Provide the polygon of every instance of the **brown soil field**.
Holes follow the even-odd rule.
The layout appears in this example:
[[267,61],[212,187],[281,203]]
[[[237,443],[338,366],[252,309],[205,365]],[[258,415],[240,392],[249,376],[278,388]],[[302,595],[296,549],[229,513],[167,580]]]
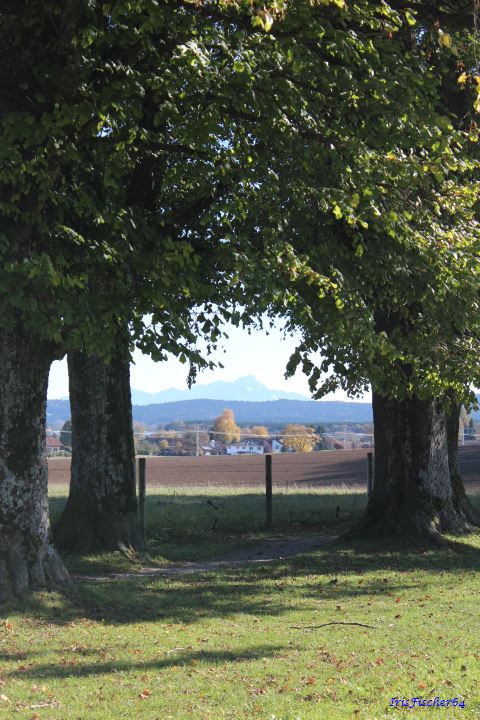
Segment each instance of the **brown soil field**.
[[[265,461],[263,456],[171,457],[146,456],[147,484],[151,486],[179,487],[184,486],[259,486],[264,483]],[[273,484],[279,489],[312,486],[366,487],[367,470],[366,449],[302,453],[278,454],[273,455]],[[480,493],[480,443],[460,447],[460,467],[468,492]],[[69,484],[70,458],[49,458],[49,483],[54,484]]]

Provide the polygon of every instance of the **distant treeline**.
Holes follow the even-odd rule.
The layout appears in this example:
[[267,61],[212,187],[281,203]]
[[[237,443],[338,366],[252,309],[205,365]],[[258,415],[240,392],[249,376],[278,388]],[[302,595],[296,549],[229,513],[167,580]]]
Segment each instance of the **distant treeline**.
[[[197,423],[212,422],[226,408],[232,409],[238,423],[247,424],[282,425],[288,423],[298,423],[314,425],[321,423],[359,423],[372,422],[372,409],[370,403],[331,401],[309,401],[281,400],[258,402],[252,402],[193,399],[182,401],[162,403],[143,406],[133,406],[133,419],[145,425],[155,427],[162,424],[178,421],[189,423]],[[70,418],[70,409],[68,400],[49,400],[47,408],[47,424],[51,426]],[[476,412],[472,414],[475,419],[480,419],[480,413]]]
[[[230,401],[202,399],[195,399],[133,407],[133,419],[141,423],[151,426],[178,421],[190,423],[212,422],[226,408],[232,409],[237,422],[243,424],[251,423],[255,424],[280,425],[287,423],[317,424],[334,422],[338,423],[347,422],[363,423],[372,421],[372,412],[370,403],[330,401],[309,401],[281,400],[257,402]],[[68,400],[49,400],[47,409],[49,426],[70,418],[70,409]]]

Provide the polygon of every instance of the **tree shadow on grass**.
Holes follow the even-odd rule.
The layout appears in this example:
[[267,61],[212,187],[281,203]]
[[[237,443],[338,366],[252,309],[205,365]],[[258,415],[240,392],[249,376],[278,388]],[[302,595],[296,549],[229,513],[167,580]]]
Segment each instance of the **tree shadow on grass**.
[[90,677],[94,675],[104,675],[128,671],[146,672],[150,670],[159,671],[174,667],[182,667],[200,664],[216,665],[226,663],[239,664],[264,658],[273,659],[285,651],[285,647],[281,645],[257,645],[252,648],[243,648],[237,651],[221,650],[210,651],[206,650],[191,650],[185,651],[179,649],[175,652],[159,650],[153,658],[131,662],[116,659],[108,660],[100,659],[96,662],[69,661],[44,664],[35,663],[28,667],[13,671],[8,675],[12,678],[20,677],[34,680],[65,679],[73,677]]
[[[273,509],[274,522],[271,531],[265,531],[264,518],[265,497],[260,493],[255,494],[215,496],[214,502],[218,508],[218,513],[206,502],[212,498],[200,493],[188,496],[163,495],[160,501],[156,495],[149,498],[147,534],[147,556],[140,559],[137,569],[141,570],[141,565],[165,566],[171,563],[228,560],[231,552],[244,549],[254,553],[258,540],[283,537],[317,535],[339,536],[357,524],[365,508],[366,494],[345,492],[333,493],[293,493],[274,496]],[[402,544],[398,541],[379,540],[365,541],[352,539],[346,547],[350,547],[361,563],[374,563],[377,553],[384,557],[391,546],[392,552],[406,553],[412,565],[422,566],[438,557],[448,568],[449,556],[444,551],[431,555],[427,549],[415,544]],[[130,565],[121,554],[104,553],[65,557],[66,564],[73,573],[92,576],[118,572],[135,572],[135,565]],[[462,543],[451,540],[445,551],[456,548],[464,557],[467,551]],[[220,516],[216,531],[212,531],[212,519]],[[332,547],[332,552],[340,552],[341,542]],[[326,564],[335,564],[332,554]],[[355,565],[347,553],[346,562]],[[476,550],[471,559],[475,564]],[[473,497],[474,501],[480,501],[480,497]]]
[[[147,565],[223,559],[230,551],[251,546],[257,539],[286,535],[301,535],[315,533],[337,536],[358,522],[363,512],[367,494],[339,492],[273,493],[273,528],[266,530],[266,507],[265,496],[261,490],[237,495],[228,493],[228,489],[216,488],[219,492],[215,496],[202,494],[201,488],[192,495],[172,494],[155,495],[147,497],[147,558],[142,561]],[[125,559],[118,554],[100,552],[65,557],[66,564],[73,573],[93,575],[129,569]],[[50,502],[52,520],[59,517],[65,498],[53,497]]]
[[[429,576],[448,572],[451,583],[459,583],[467,575],[480,571],[480,551],[459,542],[444,548],[427,548],[401,543],[358,540],[354,542],[330,543],[312,553],[261,565],[243,565],[195,575],[140,577],[99,582],[91,581],[79,584],[76,590],[62,595],[36,594],[19,603],[10,603],[4,606],[4,613],[11,618],[24,613],[41,622],[63,625],[79,620],[121,625],[139,622],[150,623],[161,622],[190,625],[210,619],[229,618],[237,614],[266,618],[286,615],[292,611],[292,599],[298,596],[299,604],[306,613],[317,612],[321,601],[329,602],[385,594],[397,595],[415,585],[418,590],[428,592]],[[287,603],[283,599],[286,586],[289,590]]]

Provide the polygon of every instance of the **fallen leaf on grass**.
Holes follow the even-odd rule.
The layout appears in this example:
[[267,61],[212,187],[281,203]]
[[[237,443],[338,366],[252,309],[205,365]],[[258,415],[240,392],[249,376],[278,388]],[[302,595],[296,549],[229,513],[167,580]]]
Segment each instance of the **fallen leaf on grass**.
[[144,699],[149,698],[151,695],[150,691],[148,689],[144,689],[139,695],[139,698]]
[[24,673],[31,669],[35,664],[36,663],[32,662],[20,666],[17,668],[17,672]]
[[76,644],[67,649],[73,653],[77,653],[86,654],[86,651],[88,651],[88,647],[83,644]]

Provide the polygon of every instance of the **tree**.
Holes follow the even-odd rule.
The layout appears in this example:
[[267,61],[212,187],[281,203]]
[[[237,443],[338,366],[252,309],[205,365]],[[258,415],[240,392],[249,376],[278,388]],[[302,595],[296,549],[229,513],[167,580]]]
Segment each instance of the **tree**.
[[[339,189],[339,199],[329,215],[320,198],[310,206],[301,200],[291,211],[291,227],[285,217],[297,263],[296,275],[284,273],[287,298],[279,292],[277,308],[288,307],[293,326],[303,328],[304,338],[288,369],[292,372],[301,362],[315,392],[322,373],[331,373],[318,395],[339,386],[356,393],[373,384],[376,456],[375,487],[359,532],[370,534],[404,533],[437,538],[439,532],[468,530],[470,520],[465,510],[465,495],[454,478],[446,424],[453,404],[472,397],[469,384],[478,382],[478,360],[473,339],[478,337],[478,279],[479,229],[475,207],[476,181],[472,172],[477,165],[472,128],[463,88],[468,74],[459,75],[458,56],[467,68],[469,51],[462,35],[454,30],[458,17],[445,6],[441,20],[451,24],[439,28],[437,15],[422,18],[421,31],[411,31],[416,19],[404,16],[398,47],[400,65],[408,56],[411,70],[417,65],[418,78],[428,69],[430,79],[415,84],[421,93],[422,120],[416,118],[408,87],[404,85],[404,116],[409,118],[407,134],[391,126],[391,136],[370,149],[369,162],[361,179],[354,177],[363,160],[351,159],[349,189]],[[315,352],[324,356],[319,366],[310,359]],[[432,140],[427,142],[424,133],[428,126]],[[373,158],[380,147],[379,164]],[[371,184],[376,174],[376,191]],[[382,128],[392,120],[381,121]]]
[[[118,322],[128,324],[131,335],[160,356],[170,349],[201,359],[195,345],[198,332],[182,309],[187,291],[195,291],[202,284],[192,243],[195,236],[184,234],[183,219],[191,216],[200,223],[207,209],[221,195],[228,180],[222,170],[223,184],[220,188],[215,177],[223,163],[216,135],[214,164],[206,160],[188,168],[183,156],[199,157],[186,128],[191,120],[204,147],[208,101],[188,103],[208,90],[206,66],[190,64],[198,49],[187,45],[194,35],[195,14],[186,15],[174,4],[159,12],[155,4],[66,2],[60,9],[57,2],[4,2],[0,11],[0,58],[4,71],[0,85],[0,121],[2,136],[0,155],[1,202],[0,345],[2,349],[0,444],[2,451],[1,478],[10,478],[0,497],[1,593],[8,575],[16,594],[31,588],[66,583],[67,575],[50,538],[44,446],[46,389],[50,363],[71,348],[96,352],[106,359],[117,353]],[[182,76],[186,89],[195,75],[197,92],[181,98],[174,64],[187,70]],[[146,327],[141,317],[154,306],[153,323],[162,324],[158,332]],[[154,187],[159,176],[166,178],[161,200]],[[185,292],[170,286],[169,278],[179,279]],[[180,190],[179,157],[183,164],[185,181]],[[167,129],[180,126],[180,132],[172,139]],[[174,106],[168,103],[171,90],[179,102]],[[213,343],[220,332],[212,325]],[[166,44],[167,29],[174,41]],[[196,323],[206,323],[199,312]],[[165,281],[156,286],[154,276]]]
[[132,425],[133,431],[136,436],[144,435],[146,431],[146,426],[142,423],[138,421],[134,420],[133,419]]
[[327,438],[327,433],[326,429],[324,425],[318,425],[315,429],[315,433],[317,437],[317,442],[314,450],[325,450],[332,449],[333,442]]
[[64,421],[64,423],[60,432],[59,438],[62,445],[67,447],[71,447],[72,443],[72,425],[71,420]]
[[194,456],[199,452],[202,445],[207,445],[209,440],[208,432],[202,431],[195,431],[191,430],[186,432],[185,432],[182,438],[182,447],[186,454]]
[[250,434],[255,436],[266,437],[264,438],[269,437],[269,432],[267,427],[263,426],[252,426],[248,432],[248,434]]
[[215,439],[227,444],[234,442],[238,442],[240,439],[240,427],[236,424],[233,411],[229,409],[225,409],[222,414],[215,419],[213,426],[213,430],[215,437]]
[[[280,117],[272,117],[267,138],[262,123],[251,129],[252,145],[268,151],[269,167],[254,163],[253,172],[261,171],[249,216],[234,224],[235,229],[256,238],[259,247],[257,263],[250,263],[242,277],[246,287],[264,287],[263,301],[272,311],[289,317],[288,329],[301,328],[304,337],[289,365],[289,373],[301,364],[318,396],[339,386],[355,394],[373,385],[378,417],[391,423],[375,427],[378,443],[396,463],[378,462],[372,505],[377,507],[362,530],[373,533],[406,532],[429,537],[443,531],[470,527],[457,501],[448,458],[447,419],[453,402],[473,402],[470,384],[479,384],[478,346],[479,326],[478,318],[480,231],[477,214],[478,129],[474,114],[480,108],[473,37],[464,31],[471,26],[471,3],[416,4],[412,12],[394,2],[379,15],[364,16],[359,4],[302,9],[275,20],[270,53],[290,59],[278,72],[297,93]],[[302,42],[301,23],[309,24],[309,42]],[[311,39],[322,20],[320,47]],[[348,48],[356,63],[350,64],[340,48]],[[276,87],[278,104],[289,93]],[[319,380],[329,375],[318,391]],[[266,89],[258,82],[259,95]],[[320,364],[311,359],[323,355]]]
[[298,452],[312,452],[319,438],[315,434],[313,428],[309,426],[293,424],[287,424],[282,431],[284,445]]
[[[2,214],[0,226],[0,345],[2,352],[2,416],[0,423],[1,476],[11,478],[0,497],[1,586],[9,574],[16,594],[35,586],[63,584],[68,578],[50,538],[44,451],[46,384],[50,363],[72,349],[107,360],[125,352],[124,336],[118,348],[118,327],[127,327],[131,339],[160,359],[175,351],[182,359],[207,364],[195,345],[199,332],[208,338],[207,351],[219,338],[218,324],[226,305],[211,303],[232,292],[226,244],[215,246],[215,233],[202,231],[211,214],[220,226],[245,193],[236,132],[212,98],[222,92],[223,62],[233,59],[227,44],[219,53],[212,39],[224,30],[193,8],[188,12],[176,3],[133,3],[67,2],[61,8],[52,0],[7,2],[0,8],[0,59],[4,70],[0,84],[0,170]],[[194,318],[185,303],[185,297],[202,298]],[[216,284],[211,280],[217,264],[225,274]],[[197,38],[197,23],[204,23],[203,48]],[[12,424],[19,432],[6,431]]]
[[[2,401],[0,405],[0,524],[2,535],[2,553],[0,561],[0,599],[5,600],[7,583],[10,578],[14,594],[23,594],[28,587],[43,587],[46,583],[65,584],[68,580],[68,576],[51,542],[48,519],[47,484],[47,468],[45,458],[45,438],[46,394],[51,354],[52,350],[48,343],[32,343],[27,336],[2,332],[0,382],[2,389]],[[17,486],[22,492],[13,492]],[[31,517],[34,508],[36,517]]]
[[72,450],[71,477],[69,495],[65,509],[54,527],[54,536],[57,546],[69,551],[82,552],[138,547],[135,460],[128,358],[113,361],[107,364],[97,357],[86,357],[82,352],[71,352],[68,356],[70,395],[72,419]]
[[470,417],[470,418],[465,429],[466,436],[471,440],[475,440],[475,425],[474,421],[472,417]]
[[[253,312],[230,308],[230,300],[259,312],[272,302],[285,309],[277,281],[289,278],[289,306],[296,303],[291,287],[296,275],[336,305],[338,321],[342,301],[351,301],[348,318],[362,317],[359,287],[342,281],[344,259],[366,247],[362,223],[370,223],[371,237],[383,240],[390,230],[400,242],[401,231],[414,227],[417,240],[438,226],[433,192],[425,214],[412,201],[414,223],[400,209],[414,171],[433,191],[443,160],[453,174],[459,162],[450,133],[429,122],[437,79],[394,41],[409,18],[387,7],[337,3],[276,5],[270,13],[253,3],[131,3],[69,2],[60,8],[54,1],[6,1],[0,11],[0,57],[4,70],[0,84],[2,214],[0,252],[0,347],[3,353],[1,440],[3,475],[12,479],[16,497],[3,488],[0,505],[2,552],[17,593],[31,586],[65,582],[65,573],[50,539],[42,439],[45,427],[45,392],[49,363],[67,351],[79,350],[106,361],[125,352],[124,327],[131,341],[160,360],[172,350],[182,359],[206,363],[195,344],[199,333],[208,336],[207,350],[218,342],[222,317],[239,323]],[[324,256],[339,263],[308,266],[298,240],[314,228],[330,239]],[[371,314],[362,321],[365,332],[353,334],[371,356],[385,345],[371,323]],[[465,195],[453,188],[439,212],[457,214]],[[379,241],[369,252],[379,254],[378,272],[404,266],[393,263]],[[398,149],[384,172],[386,139],[395,144]],[[428,148],[428,163],[411,155],[411,148]],[[461,324],[465,316],[462,294],[454,318]],[[270,282],[257,282],[269,262]],[[347,234],[331,224],[332,218],[347,225]],[[23,431],[14,435],[3,430],[12,424]],[[415,135],[416,120],[428,130]],[[461,254],[452,260],[456,270],[461,263]],[[306,174],[298,174],[299,157]]]

